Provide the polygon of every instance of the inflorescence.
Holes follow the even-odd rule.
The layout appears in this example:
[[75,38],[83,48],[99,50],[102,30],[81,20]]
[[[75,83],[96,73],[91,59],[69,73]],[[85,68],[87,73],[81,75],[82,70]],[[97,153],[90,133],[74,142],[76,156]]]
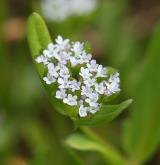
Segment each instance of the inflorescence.
[[[102,101],[104,96],[110,96],[120,91],[119,85],[120,81],[119,77],[119,73],[109,74],[107,68],[100,65],[96,63],[96,60],[92,60],[92,55],[86,52],[84,45],[84,43],[76,42],[72,42],[68,39],[63,40],[62,36],[58,36],[55,44],[51,43],[48,45],[48,49],[43,51],[43,54],[37,57],[36,60],[37,63],[42,63],[47,69],[47,74],[43,79],[47,85],[56,84],[57,86],[57,90],[55,96],[58,99],[62,100],[66,104],[71,106],[75,106],[79,109],[79,113],[80,117],[86,117],[89,113],[94,114],[99,110],[100,105]],[[74,70],[79,71],[74,75]]]
[[59,22],[63,21],[72,16],[79,16],[90,13],[91,12],[96,8],[97,4],[97,0],[41,0],[41,3],[42,11],[47,19],[52,21]]

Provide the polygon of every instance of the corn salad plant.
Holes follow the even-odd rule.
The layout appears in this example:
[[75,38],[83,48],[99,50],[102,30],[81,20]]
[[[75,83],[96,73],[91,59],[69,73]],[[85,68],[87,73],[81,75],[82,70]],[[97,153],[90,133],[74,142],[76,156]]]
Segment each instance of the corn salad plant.
[[110,67],[105,67],[99,64],[93,59],[88,46],[84,43],[71,41],[68,39],[64,39],[59,35],[55,40],[55,42],[52,41],[44,21],[38,13],[33,13],[28,20],[28,40],[33,59],[41,80],[46,90],[53,107],[60,113],[69,117],[73,120],[74,126],[83,130],[84,134],[75,134],[68,137],[66,142],[69,146],[83,150],[94,150],[101,153],[107,162],[111,164],[125,164],[126,160],[116,151],[108,146],[97,137],[91,133],[89,129],[85,126],[91,126],[110,121],[117,117],[121,112],[129,106],[132,100],[130,99],[117,105],[109,105],[109,100],[113,99],[120,91],[120,82],[119,73],[114,69]]

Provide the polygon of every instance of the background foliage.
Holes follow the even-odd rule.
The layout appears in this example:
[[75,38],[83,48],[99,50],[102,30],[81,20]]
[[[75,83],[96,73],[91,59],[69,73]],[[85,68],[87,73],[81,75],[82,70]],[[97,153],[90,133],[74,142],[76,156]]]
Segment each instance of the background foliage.
[[128,110],[123,113],[116,119],[110,123],[100,125],[89,128],[85,127],[75,130],[70,119],[61,115],[51,107],[32,62],[29,49],[26,38],[26,24],[28,16],[34,11],[39,12],[43,17],[38,0],[0,0],[0,69],[1,73],[0,84],[0,164],[9,165],[22,165],[29,164],[33,165],[72,164],[110,164],[128,164],[139,165],[143,164],[156,165],[160,164],[159,148],[160,136],[160,70],[160,26],[159,22],[160,14],[160,5],[159,1],[133,0],[127,0],[99,1],[96,11],[91,14],[80,17],[72,17],[65,21],[60,23],[50,22],[46,20],[52,39],[59,34],[74,40],[88,41],[93,49],[93,56],[101,63],[108,66],[112,66],[118,69],[122,78],[121,82],[122,91],[115,104],[129,98],[133,98],[133,103]]

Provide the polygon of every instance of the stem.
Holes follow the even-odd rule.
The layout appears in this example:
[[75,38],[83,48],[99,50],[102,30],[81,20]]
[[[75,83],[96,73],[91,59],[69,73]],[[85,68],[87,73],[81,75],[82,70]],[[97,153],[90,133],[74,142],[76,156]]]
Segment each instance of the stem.
[[126,159],[112,146],[104,141],[103,139],[96,134],[88,127],[81,127],[80,129],[89,137],[93,140],[100,144],[100,148],[99,150],[101,153],[106,163],[106,164],[115,165],[126,165],[128,164]]

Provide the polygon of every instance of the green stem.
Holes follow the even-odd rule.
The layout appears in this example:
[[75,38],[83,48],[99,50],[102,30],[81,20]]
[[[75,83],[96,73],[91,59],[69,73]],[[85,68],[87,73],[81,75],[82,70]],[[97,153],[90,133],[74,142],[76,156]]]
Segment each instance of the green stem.
[[81,127],[80,129],[90,138],[100,144],[100,150],[99,150],[101,153],[106,163],[106,164],[115,165],[126,165],[128,164],[126,159],[112,146],[104,141],[103,139],[96,134],[88,127]]

